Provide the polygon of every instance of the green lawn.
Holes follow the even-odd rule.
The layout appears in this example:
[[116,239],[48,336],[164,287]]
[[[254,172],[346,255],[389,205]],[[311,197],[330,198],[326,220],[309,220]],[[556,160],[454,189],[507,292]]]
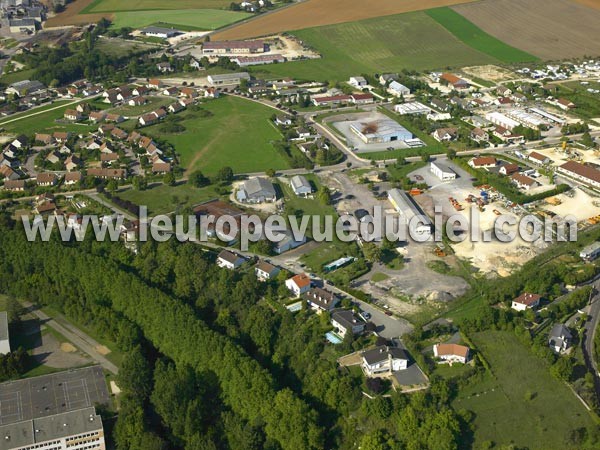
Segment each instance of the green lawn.
[[474,448],[483,448],[482,444],[487,441],[493,441],[497,447],[502,447],[513,443],[516,448],[543,449],[552,449],[581,448],[566,441],[571,431],[582,427],[591,428],[597,426],[583,406],[566,385],[552,377],[546,362],[536,356],[519,342],[513,333],[497,331],[485,331],[472,336],[473,343],[490,364],[494,376],[486,375],[484,379],[461,388],[452,405],[456,410],[465,409],[474,412]]
[[[86,125],[76,124],[56,123],[55,120],[63,118],[64,111],[69,108],[74,108],[75,105],[67,106],[64,104],[68,102],[59,101],[49,105],[22,113],[18,115],[9,116],[0,122],[0,127],[5,129],[9,133],[32,135],[37,132],[43,132],[68,131],[82,133],[87,132],[97,127]],[[12,121],[17,117],[23,117],[21,120]],[[57,109],[48,111],[46,110],[57,107],[61,106]],[[41,111],[47,111],[40,114],[34,114]],[[30,115],[32,117],[25,117]]]
[[439,69],[449,66],[456,67],[481,64],[498,63],[498,59],[468,46],[424,12],[416,12],[359,21],[300,30],[292,33],[322,53],[323,59],[284,63],[256,69],[257,72],[267,71],[274,75],[287,75],[302,79],[312,79],[324,81],[337,80],[346,80],[349,76],[366,73],[393,71],[397,72],[405,68],[418,70]]
[[[176,100],[172,98],[160,97],[146,97],[148,102],[146,104],[139,106],[133,106],[125,105],[110,109],[110,112],[122,115],[125,117],[138,116],[143,114],[157,109],[163,106],[167,106],[175,102]],[[103,106],[107,104],[100,102],[96,102]]]
[[213,186],[209,186],[202,188],[196,188],[185,183],[173,187],[165,185],[161,185],[142,191],[131,189],[117,193],[116,195],[121,198],[132,202],[138,205],[143,205],[147,206],[150,215],[164,214],[173,212],[178,206],[181,208],[194,205],[220,196],[215,191]]
[[[321,203],[316,199],[299,197],[294,194],[290,185],[283,182],[278,183],[283,191],[286,206],[291,211],[298,211],[297,215],[317,215],[321,216],[330,215],[337,217],[337,215],[332,207]],[[312,174],[304,174],[305,178],[312,184],[315,191],[318,190],[321,185],[316,175]]]
[[169,0],[168,2],[163,0],[129,0],[125,2],[122,0],[96,0],[82,10],[82,13],[95,13],[108,12],[131,11],[158,10],[193,9],[213,9],[228,8],[231,2],[228,0]]
[[260,172],[270,168],[278,170],[289,168],[288,160],[274,148],[271,142],[281,140],[282,136],[270,119],[274,111],[266,106],[251,101],[230,96],[224,96],[217,100],[204,103],[201,107],[214,113],[212,117],[200,117],[198,113],[187,111],[180,114],[185,119],[180,123],[187,128],[185,132],[178,134],[166,134],[161,132],[161,125],[156,125],[142,129],[142,133],[170,142],[175,148],[180,157],[182,167],[189,169],[201,169],[205,174],[214,175],[221,167],[230,166],[237,173]]
[[177,28],[183,31],[206,30],[213,30],[233,23],[245,19],[251,15],[247,13],[212,9],[191,9],[165,10],[157,9],[156,10],[130,11],[117,12],[114,17],[112,28],[119,29],[124,27],[137,28],[141,28],[152,25]]
[[425,13],[440,24],[462,42],[471,47],[505,63],[511,63],[533,61],[537,61],[538,58],[526,52],[510,46],[490,35],[486,33],[474,24],[452,9],[448,7],[429,9]]
[[8,85],[17,82],[32,78],[32,76],[36,69],[31,68],[29,69],[25,69],[13,72],[7,74],[3,74],[0,78],[0,82]]

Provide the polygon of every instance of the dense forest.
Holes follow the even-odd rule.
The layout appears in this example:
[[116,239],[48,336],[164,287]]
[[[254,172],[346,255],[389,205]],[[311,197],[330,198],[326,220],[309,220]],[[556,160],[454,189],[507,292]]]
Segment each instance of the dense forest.
[[118,419],[113,435],[118,449],[144,450],[161,449],[344,449],[382,450],[402,448],[421,449],[455,449],[463,437],[469,434],[468,412],[455,412],[448,406],[453,388],[434,377],[430,391],[409,395],[396,394],[370,399],[361,393],[368,389],[361,376],[337,368],[336,357],[359,346],[357,342],[347,341],[335,351],[324,343],[323,332],[329,326],[327,315],[317,316],[305,310],[293,315],[276,303],[281,281],[261,285],[251,271],[236,273],[217,268],[213,254],[194,244],[148,243],[134,256],[118,243],[65,243],[58,241],[27,243],[22,227],[3,215],[0,219],[0,292],[55,307],[118,345],[126,354],[119,376],[120,395]]

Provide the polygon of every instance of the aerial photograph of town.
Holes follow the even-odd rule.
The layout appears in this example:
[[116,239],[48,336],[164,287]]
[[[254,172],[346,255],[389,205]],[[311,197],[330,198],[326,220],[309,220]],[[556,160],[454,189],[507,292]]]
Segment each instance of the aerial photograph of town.
[[0,450],[600,450],[600,0],[0,0]]

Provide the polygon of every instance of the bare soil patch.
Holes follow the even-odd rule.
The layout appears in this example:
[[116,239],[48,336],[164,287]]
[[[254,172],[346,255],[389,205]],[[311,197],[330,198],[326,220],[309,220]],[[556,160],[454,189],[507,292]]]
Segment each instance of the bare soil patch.
[[103,345],[99,345],[95,347],[95,350],[102,355],[105,356],[111,353],[111,350],[105,346]]
[[600,11],[569,0],[529,0],[525,2],[518,0],[486,0],[452,7],[452,8],[489,34],[510,45],[547,60],[600,55]]
[[60,346],[61,351],[62,351],[66,353],[73,353],[77,351],[77,350],[72,344],[65,342],[66,343],[61,343]]
[[100,19],[104,18],[111,19],[113,14],[109,13],[81,14],[80,13],[95,0],[77,0],[67,5],[65,11],[50,18],[45,23],[45,28],[52,27],[59,27],[73,25],[79,25],[98,22]]
[[375,2],[367,2],[359,0],[308,0],[292,6],[270,13],[262,15],[255,19],[231,27],[213,35],[213,40],[245,39],[260,36],[266,36],[283,32],[339,23],[350,22],[371,18],[458,4],[474,0],[379,0]]
[[485,65],[479,66],[465,67],[460,70],[468,75],[476,77],[493,82],[497,83],[498,82],[507,81],[516,78],[515,73],[508,70],[494,65]]

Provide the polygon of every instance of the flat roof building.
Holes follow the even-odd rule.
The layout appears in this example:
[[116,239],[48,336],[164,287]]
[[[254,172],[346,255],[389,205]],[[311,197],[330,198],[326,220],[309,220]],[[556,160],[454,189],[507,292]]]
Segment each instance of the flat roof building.
[[431,108],[419,102],[410,102],[408,103],[398,104],[394,106],[394,111],[402,115],[419,114],[429,114],[432,110]]
[[456,172],[444,164],[436,161],[430,163],[430,171],[435,175],[442,181],[447,181],[456,179]]
[[0,354],[3,355],[10,353],[11,351],[9,339],[9,329],[7,312],[3,311],[5,312],[0,312]]
[[223,85],[236,86],[240,84],[242,80],[250,80],[250,75],[246,72],[239,72],[241,73],[220,74],[212,75],[208,75],[207,79],[210,84],[214,86],[221,86]]
[[588,261],[592,261],[596,259],[600,256],[600,242],[595,242],[583,248],[580,253],[580,256],[583,260]]
[[141,31],[145,36],[156,37],[164,39],[170,38],[182,33],[180,31],[173,28],[169,28],[150,26],[145,28]]
[[390,189],[388,192],[388,198],[391,204],[405,221],[407,225],[411,225],[411,227],[418,235],[430,236],[433,228],[433,225],[429,217],[421,211],[409,196],[404,191],[397,189]]

